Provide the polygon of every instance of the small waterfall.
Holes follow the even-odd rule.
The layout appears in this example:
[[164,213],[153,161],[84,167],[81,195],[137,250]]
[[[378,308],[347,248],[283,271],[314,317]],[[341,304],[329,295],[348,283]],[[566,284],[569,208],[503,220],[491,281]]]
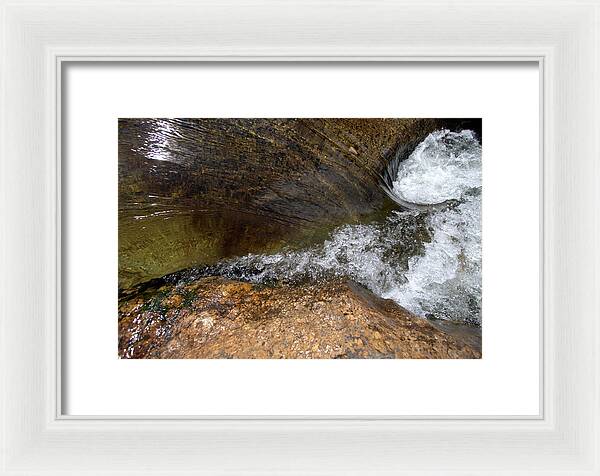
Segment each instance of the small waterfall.
[[373,223],[343,226],[333,231],[328,239],[319,245],[306,249],[267,255],[252,254],[224,261],[202,270],[202,274],[217,274],[236,279],[265,284],[280,282],[297,283],[333,277],[347,277],[360,283],[379,296],[390,299],[418,315],[477,324],[481,324],[481,145],[472,131],[453,132],[439,129],[425,138],[406,159],[393,161],[382,174],[382,188],[403,210],[393,212],[384,219]]
[[[400,166],[391,192],[401,201],[430,205],[436,205],[436,209],[428,214],[426,221],[431,238],[425,245],[424,253],[409,258],[405,284],[382,295],[418,314],[477,323],[481,322],[481,147],[472,131],[466,130],[458,133],[442,130],[430,134]],[[441,209],[439,204],[448,204]]]

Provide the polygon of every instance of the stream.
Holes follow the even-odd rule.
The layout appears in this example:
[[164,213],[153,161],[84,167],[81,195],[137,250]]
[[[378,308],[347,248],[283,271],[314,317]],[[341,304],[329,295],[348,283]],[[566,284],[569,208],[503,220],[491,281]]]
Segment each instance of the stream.
[[475,325],[481,325],[481,145],[475,133],[469,130],[457,132],[438,130],[428,135],[407,158],[395,165],[392,180],[386,185],[386,192],[399,206],[386,216],[370,223],[345,225],[337,228],[322,242],[304,249],[286,250],[270,254],[251,254],[223,260],[213,265],[187,270],[183,279],[196,278],[201,275],[216,275],[257,284],[296,283],[312,282],[333,277],[346,277],[363,285],[380,297],[393,300],[397,304],[422,317],[450,320]]

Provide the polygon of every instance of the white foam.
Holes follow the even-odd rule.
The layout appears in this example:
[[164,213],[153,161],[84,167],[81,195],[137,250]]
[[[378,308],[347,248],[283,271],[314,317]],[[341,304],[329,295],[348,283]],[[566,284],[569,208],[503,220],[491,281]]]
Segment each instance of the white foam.
[[472,131],[466,130],[456,133],[445,130],[441,130],[432,133],[416,147],[409,157],[400,164],[397,177],[393,184],[393,192],[400,198],[411,203],[432,204],[440,203],[449,200],[460,200],[466,192],[481,187],[481,147]]
[[409,268],[405,274],[406,283],[384,294],[383,297],[392,299],[402,306],[419,315],[432,315],[438,318],[476,322],[481,321],[481,237],[480,233],[481,213],[481,202],[479,197],[475,197],[454,208],[434,213],[427,218],[428,226],[433,230],[431,242],[425,244],[425,251],[422,255],[411,257],[408,264]]
[[481,147],[472,131],[467,130],[457,133],[444,130],[431,133],[400,166],[397,179],[394,183],[394,192],[407,201],[431,204],[451,200],[460,200],[460,205],[432,213],[427,219],[428,227],[431,231],[431,241],[425,245],[425,253],[410,259],[405,284],[383,295],[420,315],[433,315],[439,318],[481,322]]

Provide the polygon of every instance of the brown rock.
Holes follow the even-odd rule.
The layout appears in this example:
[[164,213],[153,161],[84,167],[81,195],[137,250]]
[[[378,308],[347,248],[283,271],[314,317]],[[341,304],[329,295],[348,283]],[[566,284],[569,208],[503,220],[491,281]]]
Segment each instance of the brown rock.
[[[123,298],[119,304],[119,357],[124,358],[365,358],[481,358],[481,353],[473,341],[469,344],[401,308],[391,301],[380,299],[364,288],[352,282],[332,281],[308,285],[261,287],[215,277],[200,279],[183,287],[174,285],[163,291],[168,295],[157,297],[149,290],[145,295]],[[172,298],[180,295],[182,305],[176,309],[161,307],[165,303],[180,301]]]

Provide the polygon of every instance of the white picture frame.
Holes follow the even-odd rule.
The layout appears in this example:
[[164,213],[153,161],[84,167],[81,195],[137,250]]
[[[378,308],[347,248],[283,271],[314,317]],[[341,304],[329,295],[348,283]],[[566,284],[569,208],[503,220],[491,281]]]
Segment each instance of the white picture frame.
[[[0,474],[56,475],[63,474],[363,474],[600,475],[600,387],[599,283],[600,135],[600,4],[594,1],[418,2],[365,1],[291,2],[230,0],[226,2],[63,2],[40,0],[33,2],[1,2],[2,40],[1,73],[2,121],[0,129],[1,257],[0,269],[2,404]],[[66,418],[60,411],[60,326],[61,68],[68,61],[239,61],[534,61],[540,63],[543,112],[541,133],[543,200],[541,209],[543,244],[543,416],[533,419],[408,418],[404,419],[304,419]]]

